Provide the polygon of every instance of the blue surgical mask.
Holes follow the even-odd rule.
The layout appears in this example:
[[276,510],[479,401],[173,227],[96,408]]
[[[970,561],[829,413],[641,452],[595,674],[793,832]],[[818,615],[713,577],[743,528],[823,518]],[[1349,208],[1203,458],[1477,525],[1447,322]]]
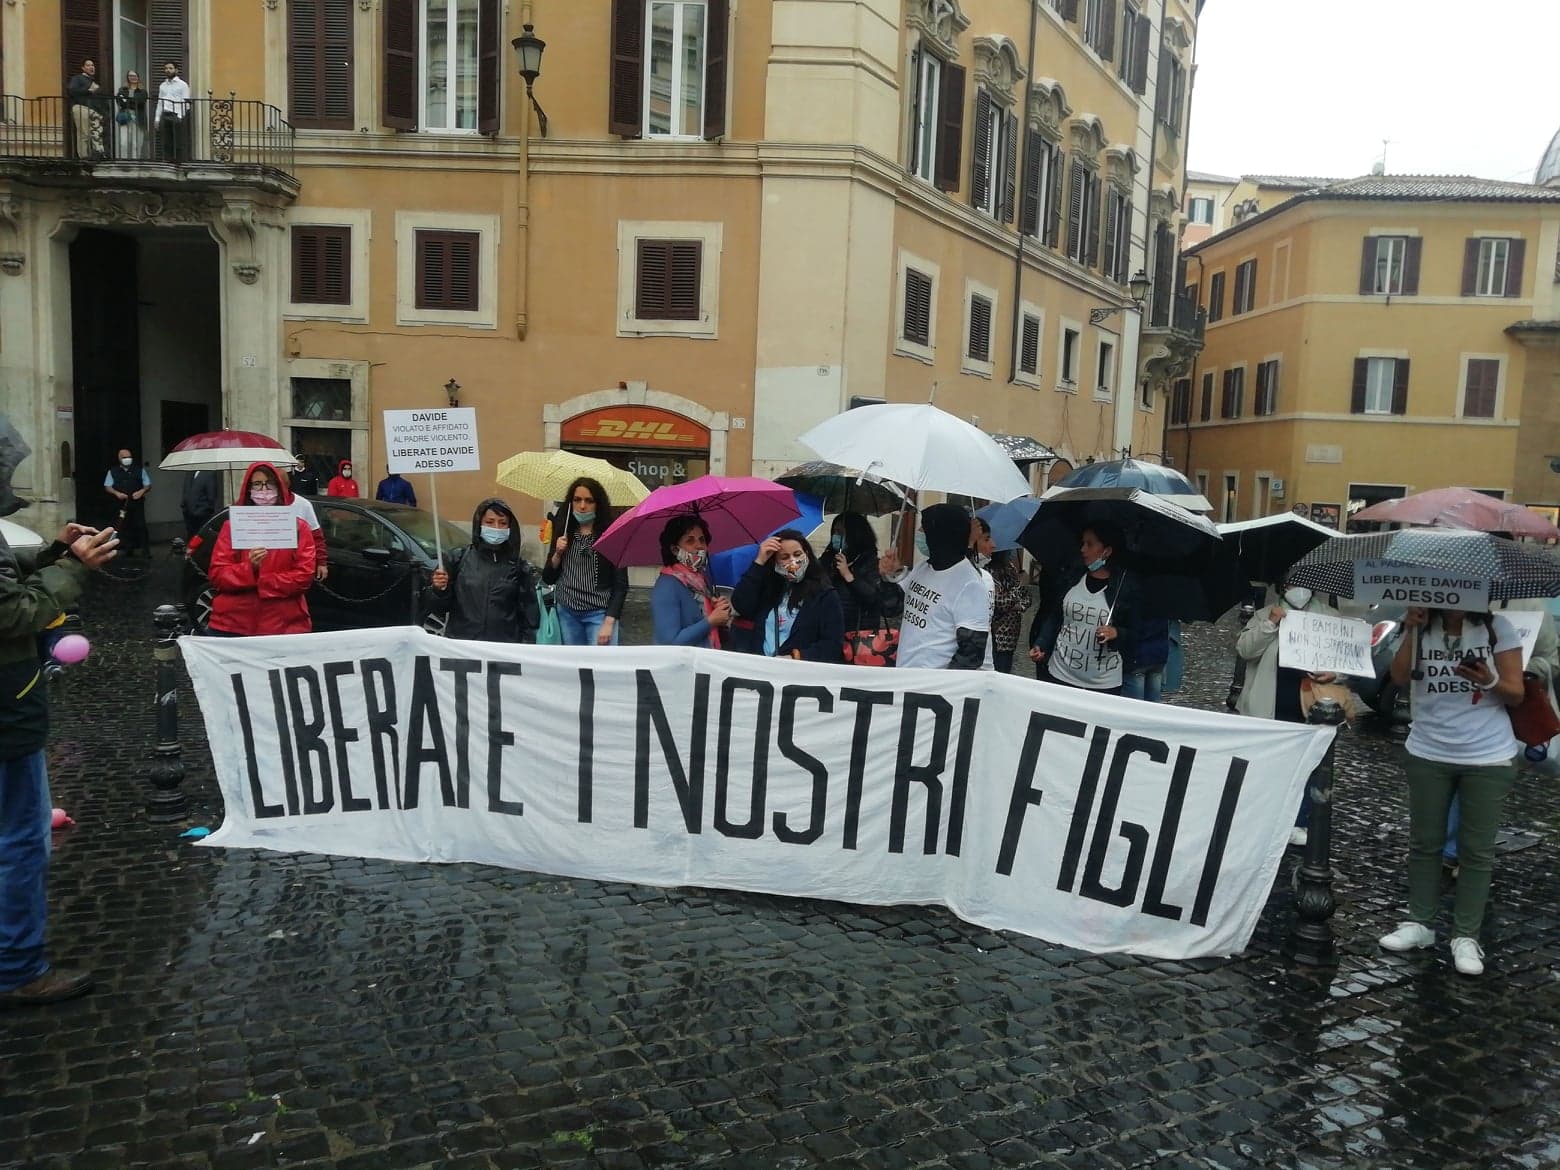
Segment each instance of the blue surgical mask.
[[1108,563],[1108,559],[1104,557],[1100,557],[1086,565],[1086,569],[1090,572],[1096,572],[1106,567]]
[[593,523],[596,517],[596,510],[586,511],[581,511],[575,510],[571,512],[575,523],[581,525]]
[[916,531],[914,538],[914,542],[917,552],[924,558],[929,558],[930,554],[925,533],[922,531]]
[[491,545],[500,545],[505,543],[509,538],[511,530],[507,527],[500,528],[483,526],[480,530],[482,540]]

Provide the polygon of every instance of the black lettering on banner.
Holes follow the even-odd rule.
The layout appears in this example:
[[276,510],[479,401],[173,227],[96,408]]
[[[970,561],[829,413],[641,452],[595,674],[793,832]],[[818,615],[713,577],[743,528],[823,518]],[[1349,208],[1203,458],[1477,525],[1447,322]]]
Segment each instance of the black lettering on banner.
[[580,700],[578,727],[578,819],[579,823],[591,823],[593,814],[594,711],[595,699],[595,683],[593,670],[581,668],[579,672]]
[[358,797],[352,792],[349,768],[348,745],[359,740],[359,734],[356,728],[345,723],[338,680],[356,673],[356,663],[349,661],[336,661],[323,664],[324,685],[335,752],[336,785],[341,797],[341,807],[344,812],[366,811],[372,808],[372,803],[367,797]]
[[1192,767],[1196,758],[1196,748],[1181,745],[1176,756],[1142,908],[1142,913],[1178,922],[1183,912],[1182,907],[1164,902],[1163,897],[1177,837],[1180,817]]
[[[284,670],[302,797],[302,812],[306,815],[328,812],[335,807],[329,753],[324,742],[323,731],[327,720],[319,681],[313,666],[293,666]],[[308,689],[310,712],[306,715],[303,708],[303,690]],[[317,778],[311,758],[318,766],[319,774]],[[319,791],[317,796],[314,781],[319,778]]]
[[1078,793],[1072,815],[1057,884],[1057,889],[1071,893],[1073,889],[1101,770],[1111,734],[1111,728],[1098,726],[1093,733],[1084,770],[1079,782]]
[[299,797],[296,778],[292,739],[289,727],[282,684],[281,672],[276,669],[267,672],[276,722],[283,776],[285,798],[288,815],[299,816]]
[[470,808],[469,713],[469,674],[482,672],[483,664],[480,660],[440,658],[439,670],[454,674],[455,709],[456,720],[455,735],[456,757],[455,786],[455,806],[462,808]]
[[[722,682],[717,747],[717,764],[715,780],[715,805],[712,818],[713,827],[724,836],[745,839],[759,839],[763,834],[768,762],[773,706],[773,686],[767,682],[737,678],[727,678]],[[736,696],[739,691],[750,691],[758,697],[754,724],[750,795],[747,821],[738,824],[728,817],[730,749]]]
[[[379,809],[404,808],[401,778],[400,741],[397,726],[397,708],[393,670],[388,658],[363,659],[360,666],[363,679],[367,726],[371,744]],[[395,802],[391,804],[391,787],[394,783]]]
[[[897,754],[890,823],[889,852],[903,853],[911,782],[923,784],[926,789],[923,852],[927,856],[936,853],[940,825],[943,788],[941,777],[945,767],[952,714],[951,704],[944,697],[906,692]],[[918,718],[923,710],[933,715],[933,741],[928,760],[919,766],[913,763]]]
[[840,691],[841,701],[857,704],[853,727],[842,838],[842,847],[851,850],[857,849],[858,824],[864,774],[869,746],[873,706],[881,705],[893,706],[895,693],[870,691],[847,688]]
[[1080,889],[1082,896],[1120,907],[1129,906],[1135,902],[1146,854],[1149,835],[1147,828],[1141,824],[1125,821],[1114,827],[1117,834],[1128,842],[1128,855],[1123,868],[1120,886],[1113,889],[1102,884],[1101,877],[1122,787],[1132,755],[1145,755],[1158,764],[1168,760],[1169,746],[1162,741],[1133,734],[1124,734],[1116,743],[1098,814]]
[[514,733],[504,730],[502,722],[502,705],[501,688],[504,678],[521,676],[521,664],[495,660],[488,663],[487,684],[487,777],[488,811],[518,816],[523,815],[523,801],[504,799],[501,794],[502,780],[502,748],[513,745],[515,738]]
[[682,811],[687,831],[692,834],[702,833],[702,804],[710,675],[700,673],[695,676],[693,711],[689,733],[690,743],[688,768],[686,773],[651,670],[640,669],[635,671],[637,692],[634,815],[635,828],[647,828],[649,812],[650,736],[652,723]]
[[1228,839],[1248,764],[1244,758],[1234,757],[1230,763],[1209,843],[1190,921],[1195,926],[1206,925]]
[[414,671],[407,742],[406,776],[404,787],[404,808],[410,809],[418,807],[421,771],[425,763],[434,763],[438,769],[442,799],[446,808],[455,806],[455,798],[437,693],[428,656],[420,655],[414,659]]
[[812,777],[812,785],[809,820],[805,829],[793,830],[789,825],[787,814],[777,810],[771,818],[775,837],[784,843],[806,845],[818,840],[823,833],[829,769],[817,758],[797,747],[795,741],[796,703],[803,698],[815,701],[819,714],[829,714],[833,708],[833,694],[827,687],[789,685],[782,688],[778,736],[779,751],[784,758],[798,765]]
[[1085,723],[1037,712],[1031,712],[1016,771],[1013,789],[995,872],[1005,876],[1011,875],[1025,816],[1029,807],[1040,807],[1044,794],[1033,782],[1045,734],[1050,731],[1082,739],[1088,730]]
[[952,856],[960,856],[966,798],[980,703],[977,698],[966,698],[963,702],[950,798],[948,829],[944,852]]
[[246,758],[252,809],[257,819],[284,816],[284,808],[279,804],[267,804],[264,800],[251,717],[242,675],[235,672],[230,676],[233,688]]

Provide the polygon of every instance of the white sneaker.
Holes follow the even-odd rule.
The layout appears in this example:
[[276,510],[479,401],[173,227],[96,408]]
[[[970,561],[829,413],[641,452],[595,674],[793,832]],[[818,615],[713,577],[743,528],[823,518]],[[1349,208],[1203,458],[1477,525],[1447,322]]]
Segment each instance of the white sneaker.
[[1484,952],[1476,939],[1469,937],[1458,937],[1451,940],[1451,950],[1456,970],[1461,974],[1469,976],[1478,976],[1484,972]]
[[1295,827],[1290,830],[1289,839],[1290,846],[1305,847],[1308,842],[1308,833],[1307,828]]
[[[1403,922],[1392,932],[1380,938],[1379,945],[1384,949],[1395,952],[1405,952],[1432,946],[1435,941],[1435,934],[1431,928],[1415,922]],[[1470,942],[1474,940],[1456,940]]]

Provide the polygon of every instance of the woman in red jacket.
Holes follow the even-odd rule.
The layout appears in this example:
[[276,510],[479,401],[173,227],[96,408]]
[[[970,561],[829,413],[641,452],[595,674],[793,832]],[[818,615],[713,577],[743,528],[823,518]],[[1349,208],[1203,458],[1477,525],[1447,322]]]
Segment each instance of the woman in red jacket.
[[350,460],[344,459],[339,462],[337,474],[327,484],[326,494],[331,497],[352,498],[358,498],[360,494],[359,486],[353,477],[353,468]]
[[[231,537],[231,520],[224,522],[213,550],[207,574],[215,590],[208,627],[211,634],[229,636],[305,633],[313,629],[306,597],[314,579],[317,551],[306,521],[294,517],[298,540],[295,548],[234,548]],[[292,494],[287,481],[271,463],[259,462],[249,467],[238,500],[243,505],[290,509]]]

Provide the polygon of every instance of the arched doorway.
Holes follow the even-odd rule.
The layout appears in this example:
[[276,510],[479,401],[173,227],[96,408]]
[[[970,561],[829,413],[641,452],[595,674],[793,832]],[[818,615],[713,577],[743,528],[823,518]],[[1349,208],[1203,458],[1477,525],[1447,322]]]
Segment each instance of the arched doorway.
[[728,415],[681,396],[649,389],[645,383],[624,383],[615,389],[592,392],[544,408],[544,442],[547,449],[563,449],[601,458],[632,473],[652,488],[726,471]]

